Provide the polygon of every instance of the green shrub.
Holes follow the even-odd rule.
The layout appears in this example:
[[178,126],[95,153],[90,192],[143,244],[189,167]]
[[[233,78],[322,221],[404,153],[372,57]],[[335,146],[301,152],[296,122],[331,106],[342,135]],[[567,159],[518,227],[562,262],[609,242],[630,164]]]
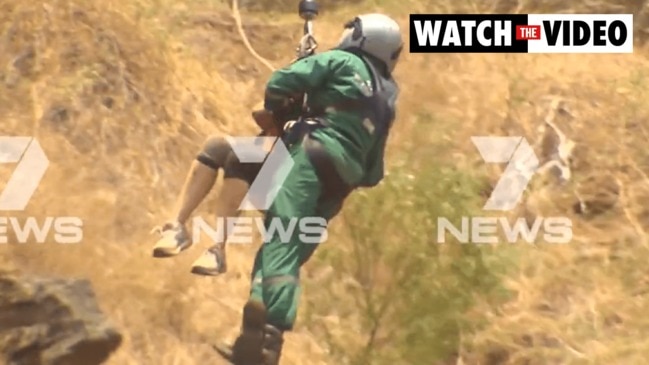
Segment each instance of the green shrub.
[[353,314],[362,317],[361,332],[362,339],[353,344],[344,339],[330,338],[332,350],[348,363],[361,365],[374,364],[430,364],[451,359],[460,348],[460,333],[464,335],[480,324],[465,316],[479,297],[482,301],[494,298],[500,293],[499,275],[508,266],[503,259],[484,247],[471,244],[460,244],[447,239],[447,243],[437,243],[437,217],[445,217],[453,222],[470,215],[483,205],[478,193],[483,183],[481,179],[456,169],[435,157],[444,156],[445,146],[439,144],[429,145],[421,140],[399,156],[391,156],[391,161],[400,160],[407,163],[393,167],[380,186],[373,189],[357,192],[348,199],[340,218],[342,229],[332,234],[333,244],[324,243],[317,261],[334,267],[337,280],[343,281],[350,276],[357,285],[345,287],[344,291],[330,292],[328,299],[312,292],[332,287],[333,283],[312,283],[310,310],[315,312],[336,311],[343,319]]

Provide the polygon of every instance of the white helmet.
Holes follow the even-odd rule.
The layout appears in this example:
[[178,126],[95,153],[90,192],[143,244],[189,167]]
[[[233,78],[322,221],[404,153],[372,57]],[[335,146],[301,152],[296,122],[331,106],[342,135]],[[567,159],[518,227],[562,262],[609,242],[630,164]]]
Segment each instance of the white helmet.
[[339,49],[358,49],[376,58],[384,63],[389,73],[394,70],[403,46],[403,42],[399,26],[397,22],[386,15],[375,13],[358,16],[351,21],[345,24],[345,29],[337,47]]

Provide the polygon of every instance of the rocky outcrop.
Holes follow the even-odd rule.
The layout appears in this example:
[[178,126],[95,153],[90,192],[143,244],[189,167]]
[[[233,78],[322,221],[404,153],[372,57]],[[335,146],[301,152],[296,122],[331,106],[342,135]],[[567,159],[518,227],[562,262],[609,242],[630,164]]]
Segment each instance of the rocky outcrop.
[[26,278],[10,272],[0,272],[0,357],[7,365],[95,365],[102,364],[121,344],[122,336],[105,317],[100,310],[90,283],[85,280],[43,278]]

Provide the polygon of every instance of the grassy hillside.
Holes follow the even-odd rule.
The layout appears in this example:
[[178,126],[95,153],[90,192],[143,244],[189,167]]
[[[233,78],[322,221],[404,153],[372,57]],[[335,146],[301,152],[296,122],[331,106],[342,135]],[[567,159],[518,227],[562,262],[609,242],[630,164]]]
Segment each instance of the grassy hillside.
[[[343,213],[333,223],[331,235],[305,269],[305,288],[297,330],[288,336],[285,364],[529,364],[644,364],[649,362],[649,346],[646,342],[649,281],[647,241],[649,188],[647,59],[639,42],[633,55],[440,55],[406,54],[395,75],[402,86],[397,124],[389,146],[389,174],[381,186],[352,196]],[[188,268],[207,242],[172,260],[152,260],[150,229],[167,217],[189,163],[208,133],[250,135],[256,131],[248,112],[261,98],[268,70],[250,55],[240,40],[227,2],[214,0],[0,1],[0,111],[4,135],[35,135],[52,163],[27,210],[12,217],[80,216],[85,222],[82,244],[10,244],[0,248],[1,261],[31,273],[90,278],[104,307],[125,333],[125,344],[109,363],[117,365],[189,365],[216,361],[208,343],[236,334],[240,308],[246,299],[250,266],[256,246],[235,245],[229,249],[230,272],[219,278],[194,278]],[[574,240],[568,244],[527,244],[469,245],[436,243],[438,217],[477,216],[501,168],[484,164],[469,137],[477,135],[523,135],[543,154],[545,142],[541,128],[548,119],[577,144],[572,159],[572,179],[564,186],[540,177],[533,181],[524,202],[510,218],[565,215],[574,221]],[[344,19],[372,10],[391,12],[405,28],[410,12],[635,12],[638,42],[644,30],[645,2],[589,2],[579,5],[556,1],[441,2],[376,0],[363,2],[321,1],[324,10],[315,27],[324,50],[336,42]],[[257,52],[278,66],[290,60],[301,29],[292,0],[241,2],[244,28]],[[1,182],[8,179],[12,166],[3,166]],[[213,199],[198,212],[208,217]]]

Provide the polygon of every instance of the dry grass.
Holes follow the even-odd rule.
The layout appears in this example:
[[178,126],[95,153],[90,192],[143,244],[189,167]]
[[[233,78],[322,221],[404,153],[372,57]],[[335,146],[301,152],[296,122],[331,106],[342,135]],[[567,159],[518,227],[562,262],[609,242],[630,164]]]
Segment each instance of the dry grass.
[[[255,247],[230,248],[231,271],[222,278],[206,279],[190,276],[188,267],[200,250],[196,248],[172,261],[151,260],[149,229],[166,217],[186,169],[206,134],[218,132],[245,134],[255,131],[247,110],[259,100],[267,70],[246,55],[224,3],[207,1],[126,0],[0,1],[0,107],[3,135],[34,135],[40,140],[52,164],[24,216],[76,215],[85,219],[84,243],[65,247],[56,243],[12,245],[2,248],[3,260],[34,274],[82,276],[92,280],[105,309],[125,332],[127,341],[110,364],[196,364],[216,360],[207,343],[236,332],[238,312],[247,294],[249,267]],[[649,189],[647,74],[648,64],[643,50],[631,55],[406,55],[396,75],[403,86],[398,124],[390,145],[390,165],[405,164],[404,151],[415,151],[424,144],[451,143],[446,153],[420,157],[454,164],[459,170],[486,174],[468,136],[486,134],[521,134],[539,144],[538,128],[548,110],[546,97],[561,97],[571,114],[555,121],[577,144],[573,185],[549,190],[539,187],[531,194],[536,214],[568,214],[575,222],[575,242],[562,246],[493,247],[493,251],[515,252],[517,262],[504,283],[514,296],[503,305],[479,301],[469,315],[487,324],[464,338],[461,350],[465,364],[641,364],[649,362],[646,340],[649,274],[646,269]],[[325,292],[316,286],[307,287],[301,318],[308,323],[289,336],[285,364],[338,363],[327,354],[328,344],[346,342],[349,353],[363,346],[367,334],[353,297],[354,273],[343,271],[344,282],[333,282]],[[254,47],[277,66],[289,60],[300,29],[296,15],[278,14],[269,19],[249,13],[243,21]],[[375,0],[372,8],[394,10],[405,27],[409,12],[459,11],[568,11],[566,2],[495,2],[486,10],[472,3],[412,1],[392,2]],[[316,25],[324,49],[336,40],[342,18],[354,15],[356,4],[325,13]],[[309,281],[322,283],[331,275],[324,258],[307,267]],[[342,251],[353,246],[340,221],[336,221],[336,247]],[[575,11],[617,11],[614,6],[592,2]],[[575,214],[572,206],[580,200],[589,204],[589,215]],[[389,283],[389,268],[379,268],[378,286]],[[393,250],[412,254],[396,235]],[[376,349],[379,354],[391,345],[385,333]],[[641,1],[628,3],[626,10],[641,11]],[[319,329],[324,327],[335,340],[327,341]],[[200,213],[209,214],[210,206],[205,203]],[[324,257],[336,250],[327,246]]]

